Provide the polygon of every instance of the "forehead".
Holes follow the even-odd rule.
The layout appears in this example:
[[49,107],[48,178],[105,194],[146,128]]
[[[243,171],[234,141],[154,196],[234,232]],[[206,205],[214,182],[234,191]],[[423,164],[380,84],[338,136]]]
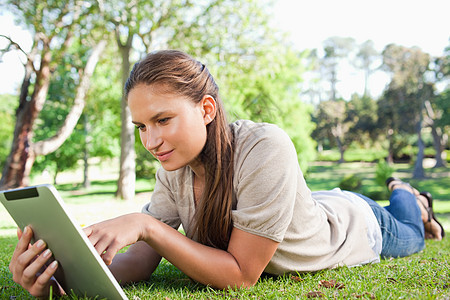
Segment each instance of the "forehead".
[[132,117],[134,121],[151,118],[155,114],[162,112],[170,112],[168,111],[176,112],[184,110],[195,105],[193,101],[186,97],[178,94],[170,93],[167,88],[159,86],[140,84],[133,88],[128,95],[128,104]]
[[171,100],[175,99],[184,98],[174,93],[171,93],[169,89],[156,85],[151,85],[139,84],[130,91],[127,98],[130,108],[137,104],[142,107],[143,106],[154,105],[158,106],[163,105]]

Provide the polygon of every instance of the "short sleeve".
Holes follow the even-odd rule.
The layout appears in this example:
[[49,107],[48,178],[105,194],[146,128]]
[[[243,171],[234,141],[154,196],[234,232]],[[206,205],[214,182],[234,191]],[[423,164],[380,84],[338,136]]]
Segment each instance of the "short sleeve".
[[277,242],[281,242],[292,219],[297,189],[297,176],[299,176],[299,169],[295,147],[286,133],[275,125],[261,124],[257,127],[249,129],[246,133],[238,132],[236,140],[235,167],[235,176],[234,180],[236,204],[232,214],[233,226],[244,231],[271,239]]
[[164,223],[176,229],[180,226],[181,222],[178,211],[174,196],[172,192],[171,183],[168,176],[166,171],[160,167],[156,174],[156,181],[154,191],[151,198],[151,202],[147,204],[143,207],[142,212],[150,215]]

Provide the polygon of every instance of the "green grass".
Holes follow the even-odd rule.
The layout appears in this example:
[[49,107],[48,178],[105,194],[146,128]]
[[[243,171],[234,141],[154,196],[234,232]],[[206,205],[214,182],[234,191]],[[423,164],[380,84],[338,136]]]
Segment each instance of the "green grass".
[[[450,238],[440,242],[427,241],[426,248],[423,252],[404,258],[384,260],[381,263],[352,268],[343,267],[331,270],[326,270],[315,273],[300,274],[296,276],[287,275],[280,277],[262,277],[254,287],[248,289],[235,291],[231,290],[225,291],[212,289],[193,282],[171,264],[165,261],[160,265],[149,281],[127,286],[123,289],[130,299],[182,299],[186,298],[195,299],[293,299],[306,298],[309,293],[316,292],[322,293],[325,298],[350,299],[398,299],[402,298],[413,299],[447,299],[450,295]],[[18,299],[33,299],[27,293],[13,282],[10,274],[7,269],[7,264],[16,241],[13,236],[0,239],[1,262],[2,260],[1,275],[0,299],[9,299],[14,296]],[[334,280],[338,283],[342,284],[341,288],[328,288],[319,285],[322,280],[329,281]]]
[[[97,180],[92,182],[90,188],[86,189],[82,187],[81,183],[75,184],[68,183],[56,185],[57,188],[62,197],[69,202],[75,204],[80,204],[96,202],[101,202],[110,200],[115,199],[115,193],[117,189],[117,180],[107,180],[103,181]],[[137,194],[145,192],[153,189],[154,184],[154,180],[141,179],[137,179],[136,184],[136,190],[135,188]]]
[[[373,162],[386,157],[388,153],[384,150],[372,149],[349,149],[344,152],[344,160],[348,162],[358,161],[362,161]],[[332,150],[324,150],[318,154],[318,161],[338,161],[340,158],[340,154],[338,150],[334,149]]]
[[[193,282],[179,270],[166,261],[162,262],[149,281],[127,286],[123,289],[130,299],[267,299],[300,299],[322,294],[324,298],[349,299],[450,299],[450,241],[448,229],[450,225],[450,183],[447,169],[427,170],[427,180],[412,183],[420,189],[426,188],[436,197],[435,208],[438,217],[447,229],[447,236],[442,242],[426,241],[426,250],[405,258],[382,260],[382,263],[352,268],[345,267],[313,273],[301,274],[294,276],[288,275],[280,277],[262,277],[254,287],[236,291],[215,290]],[[127,205],[128,209],[138,210],[149,198],[148,192],[153,183],[148,180],[139,180],[137,184],[138,200],[132,204],[114,201],[115,181],[95,181],[89,190],[80,190],[78,185],[68,184],[57,186],[71,210],[80,211],[79,218],[86,217],[88,209],[92,209],[96,218],[101,219],[111,217],[105,212],[115,210],[124,211],[118,208]],[[373,177],[376,164],[364,163],[347,163],[339,165],[332,163],[313,163],[310,168],[306,178],[311,190],[330,189],[336,187],[343,175],[357,173],[363,180],[363,188],[365,192],[386,188],[377,186]],[[16,243],[15,226],[12,222],[5,219],[0,207],[0,299],[32,299],[22,288],[14,283],[7,268]],[[395,176],[410,181],[411,165],[395,165]],[[339,283],[340,288],[327,288],[319,283],[334,280]],[[105,203],[118,206],[105,210]],[[383,205],[387,202],[382,200]]]

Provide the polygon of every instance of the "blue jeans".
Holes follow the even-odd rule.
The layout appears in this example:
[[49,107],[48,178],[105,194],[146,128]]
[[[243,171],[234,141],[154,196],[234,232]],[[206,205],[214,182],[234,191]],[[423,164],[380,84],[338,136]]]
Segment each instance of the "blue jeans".
[[423,250],[425,246],[424,237],[424,227],[419,206],[416,201],[416,197],[409,191],[401,189],[396,189],[391,193],[389,206],[383,207],[371,199],[363,195],[357,194],[367,202],[372,209],[377,219],[381,229],[382,237],[382,248],[381,257],[404,257]]

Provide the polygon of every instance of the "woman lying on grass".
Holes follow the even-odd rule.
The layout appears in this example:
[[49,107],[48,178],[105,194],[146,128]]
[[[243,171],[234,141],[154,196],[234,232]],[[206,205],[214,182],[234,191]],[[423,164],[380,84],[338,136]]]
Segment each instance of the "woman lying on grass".
[[[299,166],[295,149],[288,135],[275,125],[238,121],[228,125],[214,79],[204,65],[181,52],[168,50],[152,53],[134,66],[125,88],[133,123],[138,128],[143,146],[159,160],[162,166],[156,174],[156,184],[150,203],[144,207],[142,213],[129,214],[88,227],[85,232],[116,278],[122,284],[149,279],[163,257],[193,279],[201,283],[222,289],[247,287],[255,284],[263,272],[276,275],[292,272],[306,272],[346,265],[355,266],[379,261],[379,257],[399,257],[413,254],[424,248],[424,237],[442,239],[444,232],[437,222],[431,208],[431,195],[426,195],[429,200],[407,184],[392,178],[387,184],[392,193],[389,207],[383,208],[365,196],[337,189],[312,193],[307,186]],[[47,296],[57,264],[53,263],[40,274],[36,276],[51,255],[50,251],[45,252],[45,242],[28,247],[33,232],[28,228],[24,234],[19,233],[19,241],[10,264],[13,279],[35,296]],[[125,253],[116,254],[119,250],[131,244]],[[182,225],[186,235],[176,231]]]

